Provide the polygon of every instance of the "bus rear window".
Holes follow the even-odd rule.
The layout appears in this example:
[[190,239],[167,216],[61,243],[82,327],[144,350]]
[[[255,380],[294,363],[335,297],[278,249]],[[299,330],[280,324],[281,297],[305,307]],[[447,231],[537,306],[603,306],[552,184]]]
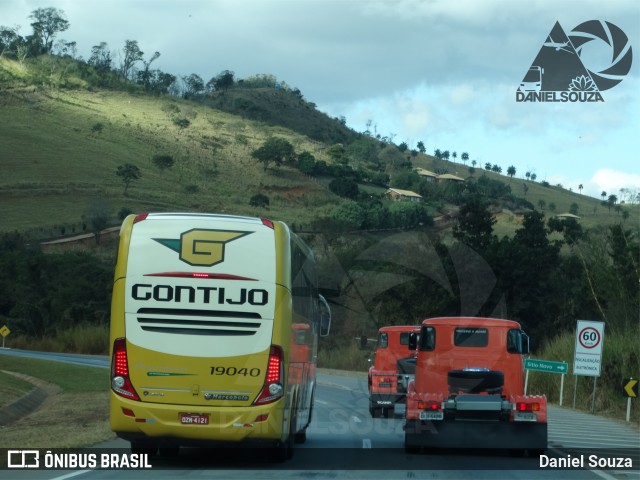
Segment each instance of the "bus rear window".
[[454,332],[454,345],[464,347],[486,347],[488,344],[488,330],[485,328],[477,328],[468,327],[464,328],[456,328]]

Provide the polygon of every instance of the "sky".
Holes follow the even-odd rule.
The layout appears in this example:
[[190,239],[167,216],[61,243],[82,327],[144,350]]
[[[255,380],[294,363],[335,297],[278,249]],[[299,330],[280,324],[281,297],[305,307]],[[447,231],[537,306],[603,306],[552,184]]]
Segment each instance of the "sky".
[[[206,81],[227,69],[235,73],[236,80],[259,74],[271,74],[302,92],[305,98],[331,117],[345,117],[348,126],[359,132],[369,130],[415,149],[420,140],[431,155],[436,148],[458,153],[458,172],[465,174],[470,162],[498,164],[504,173],[513,165],[520,179],[528,171],[553,185],[560,185],[599,198],[602,191],[621,197],[620,188],[640,192],[640,4],[635,0],[530,0],[526,2],[503,0],[47,0],[0,0],[0,26],[19,27],[22,36],[32,33],[29,16],[35,9],[51,7],[62,10],[71,27],[56,38],[76,42],[79,56],[88,59],[93,46],[106,41],[117,65],[126,40],[136,40],[147,60],[157,50],[161,55],[151,66],[180,77],[196,73]],[[556,21],[571,39],[589,37],[580,50],[580,62],[589,73],[600,73],[616,64],[619,84],[600,92],[603,102],[535,102],[517,101],[516,90],[543,49],[558,61],[546,70],[547,75],[567,70],[564,54],[576,56],[562,40],[551,36]],[[593,20],[610,22],[624,33],[608,42],[585,34],[581,24]],[[617,61],[631,48],[632,65],[628,73]],[[459,156],[466,151],[471,159],[464,167]]]

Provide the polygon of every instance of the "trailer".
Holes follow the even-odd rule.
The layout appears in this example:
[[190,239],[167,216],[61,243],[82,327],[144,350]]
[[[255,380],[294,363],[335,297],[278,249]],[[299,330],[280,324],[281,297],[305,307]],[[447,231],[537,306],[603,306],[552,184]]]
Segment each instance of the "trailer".
[[409,452],[418,452],[422,449],[453,448],[480,448],[507,449],[515,453],[539,454],[547,448],[547,403],[545,395],[525,395],[523,355],[529,353],[529,339],[516,321],[474,317],[448,317],[423,320],[419,337],[412,334],[408,348],[417,348],[415,378],[409,383],[406,400],[405,449]]

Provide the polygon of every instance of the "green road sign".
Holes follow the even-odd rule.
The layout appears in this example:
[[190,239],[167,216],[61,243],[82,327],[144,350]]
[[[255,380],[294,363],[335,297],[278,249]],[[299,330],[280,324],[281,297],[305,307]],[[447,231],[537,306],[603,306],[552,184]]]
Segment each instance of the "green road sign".
[[528,370],[541,371],[550,373],[567,374],[568,372],[568,363],[564,362],[551,361],[545,360],[529,359],[525,359],[524,369]]

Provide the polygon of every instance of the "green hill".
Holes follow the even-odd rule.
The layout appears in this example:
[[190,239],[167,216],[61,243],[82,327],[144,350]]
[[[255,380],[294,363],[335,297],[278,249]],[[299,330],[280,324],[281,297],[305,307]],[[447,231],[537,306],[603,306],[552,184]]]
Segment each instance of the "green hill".
[[[115,91],[64,90],[16,84],[14,75],[11,85],[3,85],[0,101],[0,138],[3,146],[0,156],[3,174],[0,180],[0,196],[3,206],[2,231],[40,229],[40,236],[52,236],[64,226],[66,233],[81,230],[96,198],[108,204],[113,217],[121,209],[138,210],[193,210],[265,215],[266,211],[249,206],[249,198],[256,193],[266,193],[271,199],[269,214],[291,222],[306,222],[335,205],[339,198],[295,169],[286,168],[265,170],[250,154],[270,136],[286,138],[298,152],[307,151],[322,160],[321,144],[286,128],[243,119],[197,103],[170,97],[158,97]],[[125,197],[123,181],[116,175],[117,167],[128,162],[141,170],[141,180],[132,183]],[[171,156],[175,164],[162,171],[151,160],[156,155]],[[13,62],[2,60],[0,71],[5,79],[7,70],[17,67]]]

